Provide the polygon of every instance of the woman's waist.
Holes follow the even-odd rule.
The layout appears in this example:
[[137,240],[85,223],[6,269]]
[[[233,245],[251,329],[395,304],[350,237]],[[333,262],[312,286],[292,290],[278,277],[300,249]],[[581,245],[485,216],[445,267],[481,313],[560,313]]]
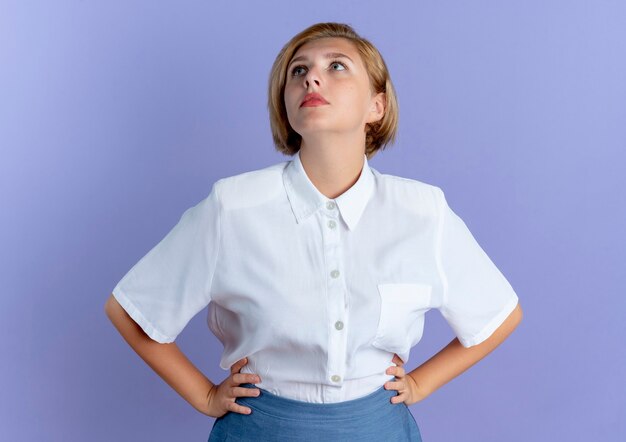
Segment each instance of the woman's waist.
[[363,396],[338,402],[330,403],[306,402],[276,395],[271,392],[260,387],[256,384],[245,383],[240,386],[246,388],[261,388],[261,395],[254,397],[241,396],[236,399],[237,403],[251,408],[253,413],[261,413],[278,419],[291,420],[323,421],[327,422],[360,419],[367,420],[385,413],[389,414],[398,413],[398,404],[391,404],[391,397],[396,394],[396,390],[388,390],[381,386]]
[[[377,373],[370,376],[354,379],[344,379],[337,385],[289,380],[275,378],[267,373],[260,375],[261,382],[248,385],[262,389],[276,397],[309,404],[332,404],[341,403],[354,400],[368,396],[384,386],[386,382],[395,378],[385,373]],[[242,369],[241,372],[252,372]]]

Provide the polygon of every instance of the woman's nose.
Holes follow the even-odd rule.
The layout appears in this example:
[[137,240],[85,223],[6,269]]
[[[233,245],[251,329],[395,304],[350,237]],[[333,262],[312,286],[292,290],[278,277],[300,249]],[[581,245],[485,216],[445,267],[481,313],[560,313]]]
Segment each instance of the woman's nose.
[[305,76],[305,88],[306,86],[307,90],[311,83],[313,83],[318,86],[320,85],[319,77],[315,69],[310,69]]

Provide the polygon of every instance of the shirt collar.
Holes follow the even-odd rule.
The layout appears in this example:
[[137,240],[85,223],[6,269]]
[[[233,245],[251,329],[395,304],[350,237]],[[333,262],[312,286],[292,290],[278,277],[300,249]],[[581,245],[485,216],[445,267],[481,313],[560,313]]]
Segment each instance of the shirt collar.
[[[301,222],[322,207],[326,202],[332,200],[321,193],[310,180],[303,167],[300,156],[300,151],[298,151],[284,169],[283,176],[283,181],[287,195],[297,222]],[[334,199],[343,218],[351,231],[355,228],[374,189],[374,176],[364,153],[364,162],[359,178],[351,187],[338,197]]]

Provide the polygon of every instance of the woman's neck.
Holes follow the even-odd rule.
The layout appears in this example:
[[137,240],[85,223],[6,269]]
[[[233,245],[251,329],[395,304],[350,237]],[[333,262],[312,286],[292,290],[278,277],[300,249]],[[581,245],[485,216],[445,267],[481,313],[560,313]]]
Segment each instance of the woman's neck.
[[309,179],[321,193],[330,199],[334,199],[350,188],[359,178],[364,162],[365,151],[363,138],[363,143],[353,148],[340,147],[346,145],[328,143],[312,145],[302,142],[299,154],[304,169]]

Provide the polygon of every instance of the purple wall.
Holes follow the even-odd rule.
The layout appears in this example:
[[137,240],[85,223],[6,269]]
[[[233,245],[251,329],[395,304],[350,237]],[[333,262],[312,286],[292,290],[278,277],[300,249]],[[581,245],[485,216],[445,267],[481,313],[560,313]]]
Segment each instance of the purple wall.
[[[625,272],[626,204],[623,173],[626,143],[626,7],[623,1],[429,2],[333,2],[266,2],[62,1],[0,1],[0,255],[4,293],[0,297],[0,392],[0,439],[62,441],[206,441],[214,420],[195,411],[171,389],[129,348],[103,313],[104,302],[122,275],[172,228],[184,210],[202,199],[216,179],[288,160],[272,148],[266,105],[266,80],[275,55],[289,38],[315,21],[348,22],[380,49],[390,69],[400,100],[399,142],[370,161],[377,170],[439,185],[479,242],[517,290],[525,319],[505,343],[468,371],[411,408],[426,441],[549,441],[626,440]],[[222,347],[205,326],[205,310],[191,321],[176,343],[213,382],[221,382],[228,374],[217,366]],[[428,314],[424,338],[413,350],[407,371],[422,363],[454,337],[438,311]]]

